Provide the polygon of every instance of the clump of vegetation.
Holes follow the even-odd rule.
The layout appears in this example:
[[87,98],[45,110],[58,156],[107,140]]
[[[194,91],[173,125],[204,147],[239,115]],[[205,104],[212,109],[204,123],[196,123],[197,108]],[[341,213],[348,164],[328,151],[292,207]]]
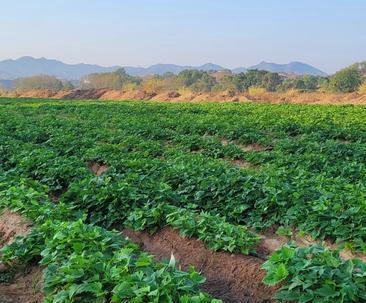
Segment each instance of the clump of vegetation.
[[48,189],[32,181],[12,175],[7,175],[7,179],[11,187],[11,195],[16,195],[19,199],[11,199],[6,189],[0,201],[0,209],[7,208],[21,212],[34,220],[35,225],[29,234],[17,238],[12,244],[3,247],[0,262],[8,265],[10,269],[5,273],[0,273],[0,282],[8,282],[13,277],[9,274],[13,266],[20,262],[28,263],[40,260],[40,264],[44,266],[44,288],[45,302],[140,302],[221,303],[221,301],[212,298],[207,294],[200,291],[199,286],[206,280],[191,267],[188,272],[183,272],[177,268],[174,257],[167,263],[154,262],[153,256],[140,251],[137,245],[124,238],[116,231],[109,231],[101,227],[85,223],[85,215],[73,211],[72,207],[61,204],[55,205],[48,200],[46,195],[42,190]]
[[255,245],[259,242],[260,238],[252,233],[244,226],[236,225],[228,223],[225,219],[218,215],[214,215],[207,212],[198,212],[193,209],[186,209],[164,204],[150,205],[148,204],[143,207],[135,210],[131,212],[125,224],[130,227],[136,230],[147,230],[153,232],[167,225],[179,230],[180,234],[184,236],[197,238],[203,241],[211,249],[215,251],[220,250],[231,252],[239,252],[244,254],[248,254],[254,251]]
[[305,76],[293,78],[291,79],[285,79],[281,85],[279,86],[278,90],[283,91],[288,91],[294,89],[298,91],[304,92],[315,91],[320,88],[322,81],[324,81],[324,78],[309,75],[305,75]]
[[14,82],[14,88],[17,90],[24,91],[28,90],[41,89],[45,89],[54,91],[58,91],[63,89],[67,90],[69,89],[73,89],[74,87],[71,82],[67,81],[62,81],[53,76],[43,75],[38,75],[40,76],[35,76],[16,79]]
[[84,78],[81,82],[81,88],[86,89],[97,89],[106,88],[119,90],[124,88],[124,86],[128,86],[132,84],[140,84],[142,79],[128,75],[124,69],[121,68],[113,72],[107,73],[95,73],[91,74]]
[[359,92],[365,94],[366,92],[366,82],[362,84],[361,84],[359,88]]
[[276,299],[283,301],[299,302],[303,303],[310,302],[328,303],[337,302],[349,303],[354,302],[364,302],[366,299],[366,264],[357,259],[349,260],[345,260],[340,257],[338,252],[330,250],[321,246],[314,246],[299,248],[292,246],[284,246],[279,250],[272,254],[268,261],[263,264],[263,267],[267,272],[266,276],[263,281],[269,285],[274,285],[281,284],[282,286],[276,295]]
[[330,78],[329,87],[331,91],[344,93],[348,93],[357,91],[362,82],[362,76],[361,72],[357,69],[353,67],[349,67],[340,71],[335,74]]

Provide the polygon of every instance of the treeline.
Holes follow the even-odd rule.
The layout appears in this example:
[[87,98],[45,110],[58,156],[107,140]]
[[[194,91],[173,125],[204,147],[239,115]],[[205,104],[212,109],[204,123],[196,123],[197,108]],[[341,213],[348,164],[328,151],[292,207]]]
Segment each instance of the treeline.
[[338,92],[346,93],[361,90],[366,91],[366,62],[360,62],[355,64],[340,71],[329,77],[323,77],[307,75],[301,76],[284,75],[267,71],[253,70],[237,74],[233,74],[229,71],[210,72],[195,70],[185,70],[176,75],[172,73],[167,73],[163,75],[157,75],[140,78],[130,76],[122,69],[109,73],[91,74],[82,81],[82,88],[101,88],[122,89],[126,90],[131,89],[139,89],[156,92],[170,91],[189,90],[193,92],[215,92],[224,91],[245,92],[252,88],[259,88],[271,92],[285,92],[291,90],[297,90],[303,92],[315,91]]
[[55,91],[64,90],[70,90],[75,88],[73,84],[69,81],[64,81],[60,80],[53,76],[43,75],[33,76],[29,77],[21,78],[14,80],[13,86],[16,90],[25,91],[29,90],[46,89]]
[[[161,75],[157,75],[142,77],[129,76],[123,68],[117,70],[113,72],[90,74],[81,80],[77,88],[86,89],[97,89],[106,88],[118,90],[141,90],[158,93],[172,91],[211,92],[230,91],[238,93],[257,90],[272,92],[283,92],[294,90],[303,92],[320,91],[345,93],[358,91],[366,93],[366,62],[356,63],[328,77],[321,77],[308,75],[302,76],[287,75],[264,71],[256,70],[251,70],[238,74],[234,74],[229,71],[214,71],[210,72],[195,70],[184,70],[178,74],[168,73]],[[63,81],[51,76],[42,75],[18,79],[14,81],[14,88],[18,90],[48,89],[54,91],[74,89],[74,85],[69,81]]]
[[81,88],[85,89],[94,88],[106,88],[127,90],[132,89],[140,89],[150,92],[157,92],[187,90],[194,92],[214,92],[225,91],[244,92],[253,87],[260,88],[270,92],[279,91],[284,91],[292,88],[305,91],[315,90],[319,88],[324,79],[319,77],[311,76],[298,77],[291,79],[283,75],[266,71],[250,70],[244,73],[233,74],[229,71],[210,72],[195,70],[184,70],[176,75],[172,73],[167,73],[163,75],[155,75],[142,78],[128,76],[122,68],[114,72],[94,74],[88,76],[82,80]]

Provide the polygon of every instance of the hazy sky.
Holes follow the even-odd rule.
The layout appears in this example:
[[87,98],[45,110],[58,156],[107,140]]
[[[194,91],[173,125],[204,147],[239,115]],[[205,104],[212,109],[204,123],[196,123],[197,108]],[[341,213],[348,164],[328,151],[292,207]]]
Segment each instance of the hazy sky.
[[249,66],[264,61],[283,63],[291,61],[301,61],[314,65],[327,72],[333,72],[356,61],[366,60],[366,0],[153,0],[0,0],[0,59],[15,58],[26,55],[59,59],[68,63],[94,63],[104,65],[128,65],[145,66],[157,63],[170,63],[196,65],[211,62],[228,67]]

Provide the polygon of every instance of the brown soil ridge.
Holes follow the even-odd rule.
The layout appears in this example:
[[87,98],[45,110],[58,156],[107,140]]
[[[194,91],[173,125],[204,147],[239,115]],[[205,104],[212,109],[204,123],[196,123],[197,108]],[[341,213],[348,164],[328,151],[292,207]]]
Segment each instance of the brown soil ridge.
[[[43,283],[43,279],[42,268],[38,266],[33,266],[28,268],[23,269],[15,275],[14,279],[11,283],[3,284],[0,283],[0,303],[42,303],[43,301],[42,287]],[[30,232],[31,222],[27,220],[19,214],[6,210],[0,214],[0,249],[6,245],[12,243],[16,237],[25,235]],[[5,271],[6,273],[7,268],[4,264],[0,263],[0,274]]]
[[16,213],[12,212],[8,210],[6,210],[0,214],[0,248],[14,241],[17,236],[22,236],[27,234],[30,230],[31,222],[25,219],[20,215]]
[[202,242],[198,240],[185,238],[181,237],[178,232],[168,227],[167,227],[152,235],[146,232],[138,232],[128,229],[124,230],[123,234],[129,238],[134,242],[140,245],[142,249],[154,255],[158,260],[167,259],[173,254],[178,261],[183,270],[187,270],[191,264],[208,279],[201,288],[215,297],[221,299],[225,302],[230,303],[255,303],[274,302],[272,298],[277,288],[267,287],[261,282],[266,273],[260,268],[264,260],[251,256],[247,256],[240,254],[233,254],[222,252],[215,252],[208,250]]
[[130,100],[174,102],[206,102],[210,101],[215,102],[240,102],[277,103],[312,104],[329,104],[342,105],[347,104],[362,105],[366,105],[366,94],[357,92],[351,93],[337,93],[315,92],[308,92],[304,93],[296,91],[290,91],[282,93],[278,92],[272,92],[250,93],[249,92],[241,93],[231,91],[204,93],[197,93],[191,92],[181,93],[174,91],[160,92],[162,93],[143,91],[145,90],[116,90],[106,88],[102,89],[76,89],[69,91],[34,90],[24,91],[0,91],[0,97],[14,97],[64,99],[75,99],[80,100],[84,99],[105,100]]

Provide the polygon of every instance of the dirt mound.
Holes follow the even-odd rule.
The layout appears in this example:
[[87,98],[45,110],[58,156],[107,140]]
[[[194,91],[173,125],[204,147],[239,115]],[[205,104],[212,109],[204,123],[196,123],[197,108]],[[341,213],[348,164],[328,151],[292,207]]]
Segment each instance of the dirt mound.
[[271,298],[275,292],[275,288],[271,288],[266,286],[261,282],[265,274],[260,268],[263,261],[257,258],[240,254],[232,254],[221,252],[214,252],[207,249],[201,241],[193,239],[182,238],[179,233],[170,228],[165,228],[152,236],[145,232],[137,232],[130,230],[126,230],[122,233],[133,241],[137,243],[145,250],[153,254],[158,260],[165,259],[169,259],[172,252],[178,261],[183,270],[188,268],[192,265],[208,279],[203,286],[204,290],[216,297],[221,299],[225,302],[242,303],[273,302]]
[[39,98],[70,99],[88,99],[111,100],[152,100],[168,102],[186,101],[191,102],[247,102],[270,103],[318,104],[334,104],[338,105],[347,104],[366,104],[366,94],[357,92],[353,93],[338,93],[310,92],[304,93],[297,91],[290,91],[282,93],[278,92],[268,92],[264,91],[254,92],[247,92],[241,93],[233,91],[213,92],[208,93],[194,92],[188,90],[163,92],[159,94],[155,92],[147,92],[143,90],[131,90],[127,91],[108,89],[76,89],[68,91],[62,91],[56,92],[48,90],[12,91],[0,91],[0,97],[16,97]]
[[0,216],[0,248],[10,243],[18,236],[26,235],[29,232],[31,224],[28,220],[24,219],[21,215],[5,210]]
[[174,92],[175,91],[171,92],[166,92],[158,94],[152,98],[152,100],[163,101],[173,101],[181,96],[178,92]]
[[63,97],[66,99],[98,99],[102,97],[109,89],[92,89],[84,90],[78,89],[72,91],[68,94]]

